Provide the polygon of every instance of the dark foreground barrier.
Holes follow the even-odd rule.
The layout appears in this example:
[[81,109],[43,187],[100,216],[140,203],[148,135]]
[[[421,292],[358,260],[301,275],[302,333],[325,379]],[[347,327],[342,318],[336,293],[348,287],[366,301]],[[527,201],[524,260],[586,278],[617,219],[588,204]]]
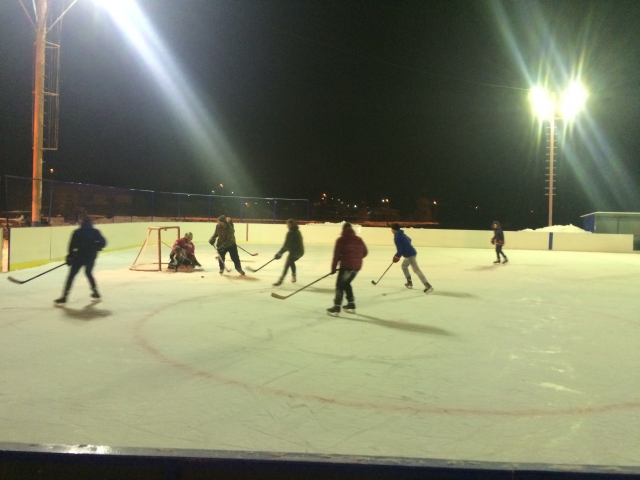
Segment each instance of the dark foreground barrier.
[[93,479],[156,479],[169,480],[222,478],[227,479],[337,479],[341,480],[380,479],[444,479],[448,480],[473,479],[519,479],[534,480],[602,479],[606,480],[640,478],[640,467],[628,467],[528,464],[438,460],[390,457],[370,457],[335,455],[313,455],[285,453],[162,449],[129,448],[83,445],[79,446],[0,443],[0,479],[72,479],[76,480]]

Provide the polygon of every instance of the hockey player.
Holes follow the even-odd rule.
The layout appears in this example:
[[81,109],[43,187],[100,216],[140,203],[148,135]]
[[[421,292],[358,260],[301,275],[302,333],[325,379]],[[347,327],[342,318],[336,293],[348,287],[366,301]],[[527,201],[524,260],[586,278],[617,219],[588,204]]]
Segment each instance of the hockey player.
[[275,259],[279,259],[282,258],[283,254],[288,251],[289,253],[285,263],[284,270],[280,278],[272,286],[280,286],[282,283],[290,267],[292,276],[291,279],[292,283],[296,283],[296,267],[295,262],[304,255],[304,249],[302,236],[296,221],[295,219],[289,219],[286,223],[288,230],[283,247],[275,254]]
[[492,226],[494,233],[494,237],[491,239],[491,243],[495,245],[495,249],[497,257],[497,260],[492,263],[497,264],[501,263],[500,254],[503,258],[502,263],[505,264],[509,261],[507,257],[502,250],[502,248],[505,243],[504,238],[504,234],[498,221],[494,221]]
[[234,264],[236,271],[241,275],[245,275],[238,254],[233,224],[228,221],[226,215],[220,215],[217,220],[217,225],[214,234],[208,242],[217,249],[219,255],[218,260],[221,275],[224,273],[226,252],[228,252]]
[[413,288],[412,280],[408,268],[410,264],[412,269],[424,285],[424,293],[431,293],[434,289],[420,269],[416,259],[417,253],[414,247],[412,246],[410,237],[408,237],[400,227],[398,223],[391,224],[391,230],[394,235],[394,241],[397,251],[393,258],[393,263],[397,263],[403,256],[405,258],[401,265],[402,270],[407,281],[404,285],[408,288]]
[[188,267],[186,268],[200,267],[201,265],[197,260],[194,254],[195,250],[195,246],[192,242],[193,236],[192,232],[187,232],[184,237],[176,240],[170,254],[170,262],[168,268],[177,271],[181,265]]
[[106,245],[106,241],[98,229],[94,229],[90,216],[84,216],[80,227],[73,232],[69,245],[66,263],[71,267],[69,271],[64,289],[63,295],[54,301],[57,306],[62,306],[66,303],[68,295],[75,277],[83,266],[92,290],[91,297],[96,300],[100,298],[95,280],[92,274],[97,252],[103,249]]
[[366,246],[361,238],[357,236],[350,223],[346,222],[343,226],[342,234],[337,240],[335,244],[334,253],[331,266],[331,274],[338,273],[335,291],[334,306],[327,309],[327,313],[333,316],[337,316],[341,310],[341,305],[344,293],[348,302],[344,307],[348,313],[355,313],[355,300],[351,284],[357,274],[362,269],[363,258],[367,256],[368,252]]

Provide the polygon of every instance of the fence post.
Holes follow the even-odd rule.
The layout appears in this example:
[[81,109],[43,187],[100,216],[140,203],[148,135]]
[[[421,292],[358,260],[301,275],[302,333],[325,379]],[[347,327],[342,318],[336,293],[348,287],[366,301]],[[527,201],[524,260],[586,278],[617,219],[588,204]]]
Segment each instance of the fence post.
[[9,212],[10,208],[9,206],[8,185],[8,176],[5,175],[5,193],[6,223],[7,229],[9,229]]
[[155,191],[153,191],[151,192],[152,200],[152,207],[151,218],[151,222],[154,222],[155,214]]
[[181,221],[182,217],[181,216],[181,196],[182,195],[178,194],[178,221]]
[[273,221],[275,224],[276,220],[277,204],[277,199],[274,199],[273,216]]
[[[117,199],[116,194],[112,194],[114,195],[110,197],[110,213],[112,217],[112,223],[115,223],[115,219],[117,212]],[[111,188],[111,193],[113,193],[115,189]]]
[[244,198],[240,197],[240,219],[241,223],[243,219],[243,199]]
[[50,181],[50,195],[49,208],[49,212],[48,221],[50,227],[51,225],[52,210],[53,194],[54,182],[52,181]]
[[208,221],[210,224],[211,220],[211,197],[212,196],[208,195]]

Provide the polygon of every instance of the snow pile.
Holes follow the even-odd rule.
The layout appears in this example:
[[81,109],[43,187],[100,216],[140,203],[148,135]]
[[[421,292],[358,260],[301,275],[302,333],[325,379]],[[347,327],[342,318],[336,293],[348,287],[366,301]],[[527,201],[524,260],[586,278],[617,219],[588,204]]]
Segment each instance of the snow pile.
[[570,224],[568,225],[559,225],[549,226],[537,229],[525,229],[519,231],[525,231],[529,232],[533,231],[540,232],[552,232],[575,233],[592,233],[582,229],[576,226]]

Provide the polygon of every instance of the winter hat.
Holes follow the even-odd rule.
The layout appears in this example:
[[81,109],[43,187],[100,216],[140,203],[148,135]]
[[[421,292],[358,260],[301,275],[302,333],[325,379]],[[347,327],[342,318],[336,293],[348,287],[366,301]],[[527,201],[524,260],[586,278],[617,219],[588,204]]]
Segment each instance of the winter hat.
[[351,230],[352,226],[349,222],[345,222],[343,225],[343,230],[350,228]]
[[391,225],[391,229],[395,231],[401,230],[400,229],[400,227],[398,223],[392,223]]
[[219,221],[222,222],[226,222],[226,216],[224,215],[220,215],[218,218]]

